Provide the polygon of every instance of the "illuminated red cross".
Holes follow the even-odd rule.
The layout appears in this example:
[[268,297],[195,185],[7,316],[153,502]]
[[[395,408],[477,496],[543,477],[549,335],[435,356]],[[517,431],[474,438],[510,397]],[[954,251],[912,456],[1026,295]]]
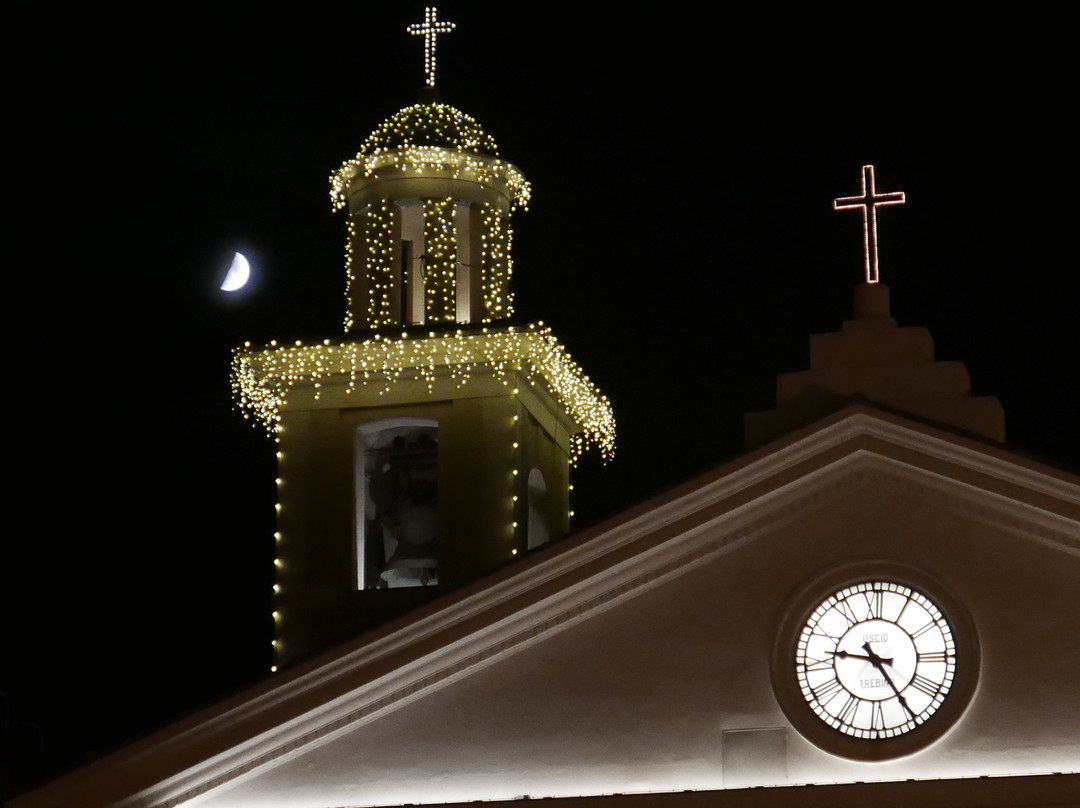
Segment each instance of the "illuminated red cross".
[[426,85],[435,87],[436,58],[435,56],[437,39],[437,35],[451,32],[456,27],[454,23],[437,20],[436,7],[425,7],[425,22],[408,25],[407,31],[410,35],[424,35]]
[[879,282],[877,238],[876,207],[888,205],[900,205],[905,203],[905,196],[903,192],[878,193],[875,186],[874,165],[862,166],[861,192],[859,196],[837,198],[833,202],[835,210],[863,209],[863,233],[866,281],[869,285]]

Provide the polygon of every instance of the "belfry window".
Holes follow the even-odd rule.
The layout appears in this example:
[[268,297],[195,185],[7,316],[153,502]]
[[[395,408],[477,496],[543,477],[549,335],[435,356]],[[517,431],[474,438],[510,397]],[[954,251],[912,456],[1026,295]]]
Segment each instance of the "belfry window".
[[357,587],[363,589],[373,589],[436,585],[438,580],[438,423],[431,418],[398,417],[361,425],[357,433],[356,480]]
[[527,486],[528,519],[527,526],[527,548],[531,549],[547,542],[551,536],[546,516],[547,506],[547,487],[542,473],[539,468],[533,468],[528,475]]
[[401,275],[401,322],[406,325],[423,324],[425,320],[426,247],[424,235],[424,216],[423,207],[419,200],[403,200],[398,203],[400,212],[401,228],[401,240],[399,264]]

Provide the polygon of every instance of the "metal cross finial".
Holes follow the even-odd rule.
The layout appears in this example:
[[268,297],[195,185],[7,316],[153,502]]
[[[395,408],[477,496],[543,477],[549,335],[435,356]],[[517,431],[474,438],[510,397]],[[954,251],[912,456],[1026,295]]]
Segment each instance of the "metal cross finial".
[[875,184],[874,165],[862,166],[861,192],[859,196],[837,198],[833,202],[835,210],[863,209],[863,233],[866,279],[866,283],[873,284],[879,282],[877,242],[876,207],[887,205],[900,205],[905,203],[905,194],[901,192],[877,193]]
[[431,87],[435,87],[436,59],[436,45],[437,35],[451,32],[456,27],[454,23],[437,20],[436,7],[426,7],[424,22],[409,25],[407,29],[408,34],[424,36],[426,84]]

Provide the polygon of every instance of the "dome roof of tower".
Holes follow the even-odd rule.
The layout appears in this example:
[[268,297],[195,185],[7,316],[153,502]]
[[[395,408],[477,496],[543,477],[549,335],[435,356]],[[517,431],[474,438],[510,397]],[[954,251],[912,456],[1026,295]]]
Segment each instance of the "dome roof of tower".
[[432,103],[415,105],[401,110],[380,124],[369,136],[360,150],[360,155],[370,155],[382,150],[403,147],[439,147],[497,156],[497,147],[494,141],[471,116],[445,104]]
[[442,103],[416,104],[401,110],[380,124],[368,137],[355,157],[344,162],[330,177],[330,196],[334,209],[339,210],[346,206],[351,187],[358,182],[377,181],[381,170],[384,177],[404,172],[417,176],[422,174],[466,179],[483,184],[495,183],[513,206],[527,208],[532,189],[518,168],[498,158],[496,143],[471,116]]

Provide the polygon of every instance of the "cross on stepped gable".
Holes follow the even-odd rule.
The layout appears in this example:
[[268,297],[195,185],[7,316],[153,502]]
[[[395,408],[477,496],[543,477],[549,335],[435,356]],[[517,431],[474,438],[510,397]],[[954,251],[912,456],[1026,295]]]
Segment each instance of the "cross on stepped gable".
[[435,7],[425,7],[424,22],[411,24],[406,30],[410,35],[424,35],[425,64],[426,84],[431,87],[435,86],[437,35],[449,33],[456,27],[454,23],[437,20],[437,11]]
[[876,207],[888,205],[900,205],[905,203],[905,192],[895,192],[877,193],[873,165],[862,166],[861,191],[860,196],[842,197],[833,200],[834,210],[846,210],[861,209],[863,213],[863,234],[866,283],[874,284],[879,282],[877,238]]

